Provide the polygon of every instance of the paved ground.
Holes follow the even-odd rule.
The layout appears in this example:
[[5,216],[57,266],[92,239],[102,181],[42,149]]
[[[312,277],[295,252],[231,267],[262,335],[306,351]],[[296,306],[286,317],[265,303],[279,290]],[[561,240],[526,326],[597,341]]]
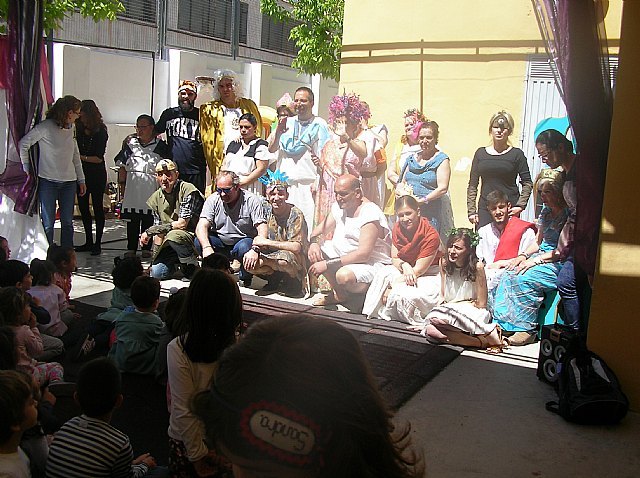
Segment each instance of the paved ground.
[[[640,414],[630,413],[620,425],[615,427],[589,427],[572,425],[544,410],[545,402],[556,398],[553,389],[536,379],[538,344],[513,349],[500,356],[490,356],[479,352],[465,351],[399,410],[397,420],[399,425],[411,424],[414,444],[425,456],[428,476],[441,478],[510,477],[587,477],[634,478],[640,476]],[[99,306],[108,306],[112,287],[110,274],[114,257],[125,252],[125,225],[109,219],[102,256],[93,257],[85,253],[78,254],[79,273],[74,279],[72,297]],[[163,294],[167,296],[170,286],[184,287],[188,284],[175,280],[163,282]],[[265,283],[256,278],[251,289],[243,289],[243,293],[253,293]],[[76,234],[76,244],[82,244],[84,235]],[[311,302],[300,299],[296,302]]]

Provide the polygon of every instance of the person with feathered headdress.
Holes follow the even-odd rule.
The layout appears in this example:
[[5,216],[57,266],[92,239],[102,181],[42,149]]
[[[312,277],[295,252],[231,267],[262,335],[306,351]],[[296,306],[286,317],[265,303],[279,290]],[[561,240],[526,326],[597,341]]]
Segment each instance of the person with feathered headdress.
[[261,177],[260,181],[265,185],[268,204],[266,213],[268,230],[266,238],[260,236],[254,237],[253,244],[261,251],[255,269],[248,271],[268,280],[267,285],[263,287],[264,291],[273,292],[281,290],[287,295],[300,296],[307,287],[307,273],[308,263],[306,255],[308,244],[307,238],[308,234],[306,221],[301,210],[287,201],[288,197],[288,180],[287,175],[278,170],[274,171],[267,170],[267,174]]
[[329,212],[335,200],[333,190],[336,178],[344,174],[351,174],[360,180],[363,193],[365,197],[375,204],[380,205],[380,197],[376,179],[377,164],[374,152],[375,136],[368,130],[362,129],[362,124],[368,120],[370,116],[369,107],[354,93],[333,96],[329,106],[329,122],[332,133],[331,138],[325,145],[320,154],[320,164],[321,172],[317,187],[314,220],[314,226],[321,223]]

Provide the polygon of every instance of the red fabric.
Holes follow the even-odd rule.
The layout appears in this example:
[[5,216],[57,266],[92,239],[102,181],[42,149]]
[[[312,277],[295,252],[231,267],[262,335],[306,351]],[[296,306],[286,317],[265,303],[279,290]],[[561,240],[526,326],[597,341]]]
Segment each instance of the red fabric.
[[398,251],[398,258],[414,266],[417,260],[421,258],[425,258],[438,253],[440,245],[440,238],[435,228],[434,229],[425,217],[421,218],[417,229],[413,237],[407,237],[397,221],[392,232],[392,240],[394,245]]
[[531,228],[536,232],[536,227],[533,223],[522,220],[514,216],[508,222],[500,238],[499,244],[495,256],[495,261],[506,259],[511,259],[517,256],[521,239],[527,229]]

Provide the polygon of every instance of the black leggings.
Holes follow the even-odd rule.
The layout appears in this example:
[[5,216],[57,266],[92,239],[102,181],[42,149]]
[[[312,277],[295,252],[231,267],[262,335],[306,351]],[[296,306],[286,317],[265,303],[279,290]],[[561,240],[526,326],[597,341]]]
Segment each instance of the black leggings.
[[[78,205],[81,215],[86,237],[87,244],[101,244],[102,237],[105,223],[105,216],[103,203],[103,199],[106,187],[107,175],[104,163],[99,164],[82,162],[87,190],[85,196],[78,196]],[[96,236],[94,242],[92,234],[92,218],[89,206],[89,196],[91,199],[96,225]]]

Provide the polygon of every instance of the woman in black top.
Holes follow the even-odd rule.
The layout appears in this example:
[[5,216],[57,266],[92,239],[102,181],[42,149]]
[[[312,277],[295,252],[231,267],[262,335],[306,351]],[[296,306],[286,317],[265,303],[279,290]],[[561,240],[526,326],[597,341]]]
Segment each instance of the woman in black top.
[[[101,251],[101,242],[105,221],[105,214],[103,204],[103,200],[107,179],[107,174],[104,159],[108,137],[107,129],[102,119],[102,115],[93,100],[82,100],[80,116],[76,122],[76,136],[87,188],[87,194],[78,197],[78,203],[86,236],[86,241],[84,245],[76,247],[75,250],[79,252],[91,251],[91,255],[99,255]],[[89,196],[91,196],[96,225],[96,236],[94,241],[92,234],[92,218],[89,207]]]
[[[491,216],[487,208],[486,196],[495,189],[504,192],[511,202],[510,216],[517,216],[526,208],[533,186],[526,156],[521,149],[513,147],[509,144],[509,136],[513,133],[514,123],[512,116],[503,110],[492,116],[489,125],[489,130],[492,140],[492,145],[480,148],[474,154],[467,191],[467,205],[469,221],[478,228],[491,222]],[[481,178],[480,199],[477,201],[478,191],[478,185]],[[519,175],[521,191],[515,181]]]

